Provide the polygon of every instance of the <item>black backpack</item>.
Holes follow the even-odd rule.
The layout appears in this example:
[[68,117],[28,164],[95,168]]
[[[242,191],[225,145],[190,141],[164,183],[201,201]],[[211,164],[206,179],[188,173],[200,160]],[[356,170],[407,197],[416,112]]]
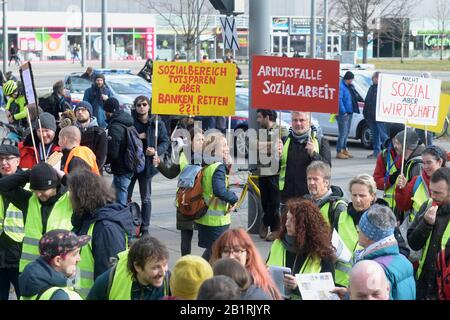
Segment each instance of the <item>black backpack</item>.
[[146,159],[145,157],[145,153],[143,149],[143,145],[141,139],[139,138],[139,134],[134,126],[127,127],[123,126],[126,130],[126,135],[127,139],[126,144],[126,149],[124,155],[124,162],[125,168],[129,171],[137,174],[142,172],[145,168]]

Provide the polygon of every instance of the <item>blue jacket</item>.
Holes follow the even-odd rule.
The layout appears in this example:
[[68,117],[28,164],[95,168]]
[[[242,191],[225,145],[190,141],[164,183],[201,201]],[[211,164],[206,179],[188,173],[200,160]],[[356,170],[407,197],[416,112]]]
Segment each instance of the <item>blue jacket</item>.
[[77,216],[73,215],[72,222],[74,226],[73,231],[79,235],[87,235],[91,223],[95,222],[95,226],[93,230],[92,239],[92,252],[94,259],[94,280],[111,266],[110,257],[116,257],[118,253],[127,249],[125,235],[126,232],[128,237],[132,235],[134,227],[131,213],[129,208],[117,203],[112,203],[98,209],[92,213],[86,214],[77,221]]
[[[38,259],[27,265],[22,273],[19,277],[19,285],[21,296],[30,297],[43,294],[46,290],[52,287],[66,287],[69,279],[62,273],[55,270],[40,256]],[[49,300],[70,300],[69,296],[62,290],[56,290]]]
[[101,89],[97,87],[95,83],[90,87],[86,90],[83,97],[83,101],[88,101],[92,106],[93,110],[93,114],[91,115],[97,118],[100,127],[106,128],[106,124],[104,112],[103,107],[104,102],[101,96],[103,93],[109,97],[113,96],[112,95],[109,89],[105,85]]
[[220,199],[230,204],[234,205],[238,201],[238,197],[234,192],[227,190],[226,185],[226,179],[227,169],[225,164],[221,164],[216,170],[213,175],[212,180],[213,194]]
[[364,259],[369,260],[373,260],[379,263],[383,268],[390,283],[390,296],[392,300],[416,300],[416,285],[415,283],[413,267],[410,261],[404,256],[400,254],[398,245],[392,245],[373,252],[365,256]]
[[339,90],[339,115],[344,115],[342,114],[348,113],[352,114],[353,113],[353,109],[352,98],[349,87],[346,85],[344,80],[341,80]]

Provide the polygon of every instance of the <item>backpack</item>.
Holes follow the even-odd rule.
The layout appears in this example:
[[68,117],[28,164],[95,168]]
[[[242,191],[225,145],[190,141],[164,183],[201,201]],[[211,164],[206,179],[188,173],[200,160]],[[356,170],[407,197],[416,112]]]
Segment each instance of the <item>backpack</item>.
[[127,136],[126,149],[124,155],[124,165],[127,170],[137,174],[142,172],[145,168],[146,160],[142,142],[136,129],[133,125],[129,127],[126,127],[126,138]]
[[443,249],[438,253],[436,261],[436,265],[437,277],[436,277],[438,288],[438,294],[439,300],[450,300],[450,240],[444,249]]
[[201,218],[208,210],[209,202],[208,206],[203,199],[203,189],[202,185],[203,171],[201,166],[195,165],[188,165],[181,171],[178,182],[178,189],[176,194],[176,198],[178,205],[178,211],[186,218],[194,220]]

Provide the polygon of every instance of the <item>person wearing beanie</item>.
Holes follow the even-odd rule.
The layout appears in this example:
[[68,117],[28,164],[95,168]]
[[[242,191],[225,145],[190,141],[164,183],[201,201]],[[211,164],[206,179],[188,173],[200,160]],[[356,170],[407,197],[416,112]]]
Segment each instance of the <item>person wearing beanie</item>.
[[395,183],[400,173],[402,160],[401,155],[397,154],[396,150],[394,147],[393,140],[397,134],[404,129],[404,125],[400,124],[392,123],[389,126],[389,138],[384,142],[382,150],[378,156],[373,175],[376,183],[377,189],[383,191],[383,199],[387,202],[389,207],[393,210],[397,217],[401,213],[397,211],[394,194],[395,187]]
[[109,98],[105,103],[105,114],[107,119],[108,125],[107,129],[108,133],[108,139],[107,158],[106,163],[110,165],[111,171],[114,176],[113,179],[113,184],[116,190],[116,197],[118,202],[124,205],[126,205],[128,201],[128,190],[133,174],[125,165],[124,156],[126,150],[128,138],[127,128],[133,126],[133,119],[130,114],[122,110],[119,110],[119,102],[114,98]]
[[[30,170],[18,172],[0,179],[0,194],[2,194],[17,208],[23,212],[25,224],[23,230],[23,244],[21,257],[19,265],[19,271],[22,272],[26,265],[38,258],[39,254],[38,246],[38,242],[45,232],[55,229],[59,229],[72,230],[72,215],[73,211],[70,199],[65,186],[61,185],[59,176],[53,167],[46,163],[42,162],[37,164]],[[24,188],[26,183],[29,183],[29,188]]]
[[106,128],[107,124],[103,107],[105,102],[108,98],[112,96],[111,91],[106,87],[105,82],[105,76],[99,72],[94,75],[94,81],[91,87],[86,90],[83,97],[83,101],[87,101],[91,104],[93,112],[90,116],[94,116],[97,120],[100,127]]
[[171,276],[168,266],[169,253],[167,247],[156,238],[146,235],[134,242],[129,249],[118,254],[118,260],[116,264],[98,277],[89,293],[87,300],[158,300],[171,294],[169,285]]
[[213,270],[209,263],[201,257],[192,255],[187,255],[180,258],[176,263],[172,270],[172,273],[170,281],[170,286],[173,296],[183,300],[195,300],[197,296],[200,287],[204,281],[213,277]]
[[101,174],[103,171],[103,167],[106,161],[108,144],[106,131],[98,125],[97,119],[93,115],[93,109],[91,104],[86,101],[80,101],[73,112],[75,112],[76,120],[74,124],[81,131],[81,140],[80,145],[90,148],[95,153],[98,168]]
[[347,141],[350,130],[352,120],[352,116],[354,112],[359,113],[359,107],[358,109],[356,98],[355,100],[352,84],[354,78],[354,74],[350,71],[347,71],[344,76],[340,83],[339,92],[339,113],[336,117],[339,133],[337,143],[336,145],[337,153],[336,159],[346,159],[354,157],[347,151]]
[[64,83],[61,79],[53,84],[53,91],[51,95],[47,98],[42,101],[41,106],[44,111],[50,113],[55,119],[59,119],[61,113],[67,110],[73,110],[70,104],[67,100],[66,102],[65,93]]
[[[49,113],[45,112],[39,114],[41,126],[40,127],[37,118],[33,123],[33,128],[37,151],[37,156],[40,162],[45,161],[45,158],[43,148],[45,149],[46,156],[47,158],[56,151],[60,151],[56,135],[57,128],[56,119]],[[36,151],[33,144],[31,132],[19,145],[21,157],[20,167],[25,169],[31,169],[36,163]]]
[[83,300],[70,283],[77,272],[77,264],[81,261],[80,254],[80,249],[88,244],[92,237],[87,235],[79,236],[68,230],[56,229],[48,232],[39,240],[39,257],[25,268],[19,279],[19,284],[23,295],[20,300]]
[[[2,192],[0,195],[0,230],[2,230],[0,237],[0,255],[3,259],[0,259],[0,300],[8,300],[11,284],[13,285],[18,299],[20,296],[20,292],[18,284],[19,266],[23,237],[23,229],[24,225],[23,212],[14,206]],[[17,147],[12,145],[2,145],[0,147],[0,173],[1,177],[9,176],[20,171],[19,167],[20,157],[19,151]]]
[[381,264],[390,283],[390,298],[394,300],[415,300],[416,296],[416,290],[413,267],[410,261],[404,256],[400,254],[399,247],[394,234],[397,224],[397,220],[392,210],[385,206],[374,204],[362,215],[358,225],[358,243],[363,249],[355,252],[355,262],[363,260],[373,260]]

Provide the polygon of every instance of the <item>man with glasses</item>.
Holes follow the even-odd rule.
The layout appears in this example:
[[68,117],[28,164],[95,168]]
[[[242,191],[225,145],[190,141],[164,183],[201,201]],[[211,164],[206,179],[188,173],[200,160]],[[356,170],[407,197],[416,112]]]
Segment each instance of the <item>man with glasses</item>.
[[[11,283],[14,286],[17,298],[21,297],[20,296],[18,284],[19,268],[19,264],[22,246],[24,231],[24,223],[22,211],[18,209],[8,200],[1,193],[0,198],[0,256],[2,257],[0,260],[0,300],[8,300]],[[0,145],[0,173],[1,177],[9,176],[19,171],[20,154],[17,147],[10,145]]]
[[80,101],[74,110],[77,121],[73,124],[80,129],[81,135],[81,146],[85,146],[91,149],[95,153],[97,165],[101,174],[103,171],[103,167],[106,161],[107,153],[107,144],[108,144],[106,131],[98,125],[96,117],[93,116],[93,110],[92,106],[89,102],[85,101]]
[[138,174],[134,174],[128,189],[128,199],[131,200],[136,180],[138,180],[141,199],[141,208],[142,224],[140,229],[141,235],[148,234],[151,214],[151,185],[152,177],[158,173],[157,169],[153,165],[153,158],[155,154],[162,156],[168,149],[170,142],[165,125],[162,121],[158,121],[158,134],[157,141],[155,141],[155,135],[156,123],[154,117],[151,117],[151,101],[145,96],[138,96],[134,102],[134,108],[132,112],[134,126],[139,134],[139,136],[142,141],[146,156],[146,163],[144,171]]

